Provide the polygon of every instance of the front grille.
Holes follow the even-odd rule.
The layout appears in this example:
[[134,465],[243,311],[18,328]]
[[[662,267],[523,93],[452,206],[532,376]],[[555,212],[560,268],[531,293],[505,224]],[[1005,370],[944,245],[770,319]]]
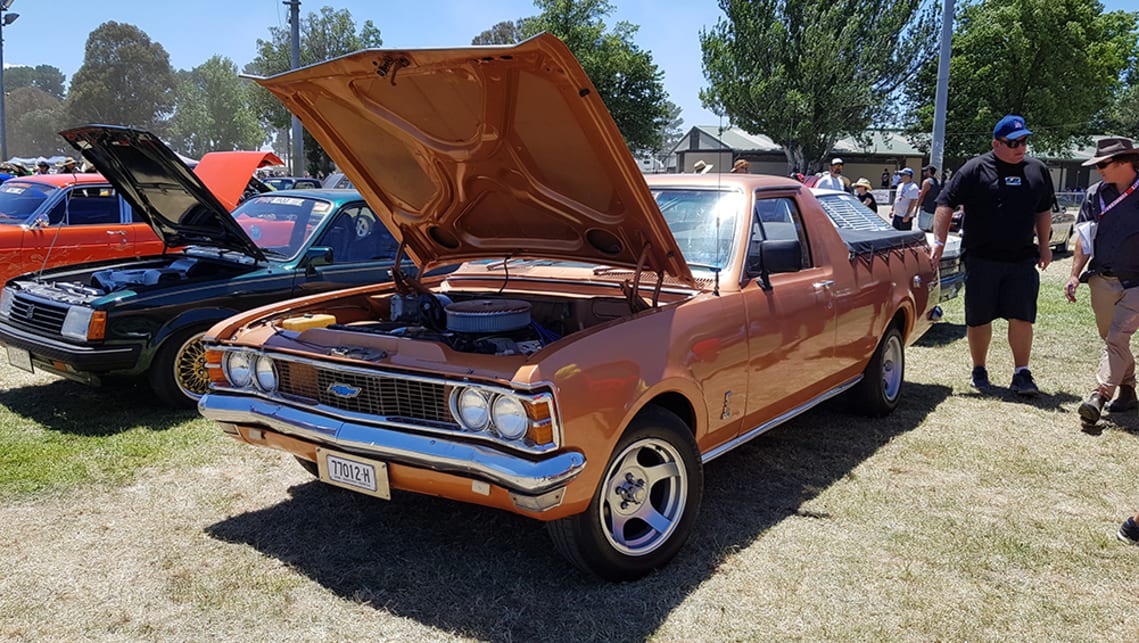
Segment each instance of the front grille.
[[8,320],[11,325],[53,335],[59,335],[63,325],[69,307],[17,295],[13,299],[12,306]]
[[278,369],[279,393],[316,401],[323,405],[350,412],[392,418],[402,418],[456,425],[449,409],[447,385],[407,379],[389,375],[355,373],[303,363],[278,360],[276,364]]

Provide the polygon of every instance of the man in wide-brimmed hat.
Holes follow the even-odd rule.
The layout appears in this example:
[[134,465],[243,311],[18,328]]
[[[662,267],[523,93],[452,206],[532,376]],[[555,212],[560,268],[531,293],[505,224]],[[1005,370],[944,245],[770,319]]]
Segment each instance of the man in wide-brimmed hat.
[[67,157],[59,164],[59,173],[74,173],[78,171],[76,161],[71,157]]
[[749,161],[741,158],[736,160],[733,164],[731,171],[731,173],[743,173],[745,174],[750,173],[750,169],[751,165]]
[[[1043,270],[1051,263],[1052,255],[1048,242],[1051,226],[1051,208],[1055,198],[1051,175],[1044,163],[1026,155],[1026,146],[1031,133],[1023,117],[1011,114],[1000,119],[994,128],[990,152],[973,158],[956,172],[937,198],[931,259],[935,266],[939,263],[948,233],[953,211],[962,205],[966,214],[962,242],[969,279],[965,292],[966,333],[973,365],[971,384],[983,393],[991,390],[986,364],[994,319],[1002,318],[1008,321],[1008,341],[1015,366],[1009,390],[1021,396],[1034,396],[1040,392],[1029,369],[1040,277],[1036,268]],[[1034,233],[1041,241],[1038,249]]]
[[856,197],[865,205],[877,214],[878,205],[874,196],[871,192],[872,186],[871,182],[865,177],[862,177],[853,183]]
[[714,166],[702,160],[697,160],[693,166],[693,172],[699,174],[705,174],[709,172]]
[[[1110,412],[1132,411],[1139,407],[1136,391],[1135,360],[1130,345],[1131,336],[1139,327],[1139,194],[1135,194],[1139,184],[1139,153],[1129,138],[1107,137],[1098,141],[1094,156],[1082,165],[1095,167],[1103,180],[1089,188],[1076,224],[1081,236],[1075,246],[1071,275],[1065,287],[1067,298],[1074,303],[1080,280],[1088,282],[1099,335],[1104,341],[1104,349],[1096,375],[1097,385],[1077,410],[1085,425],[1095,425],[1106,405]],[[1111,401],[1117,389],[1120,397]],[[1088,273],[1081,275],[1086,265]]]

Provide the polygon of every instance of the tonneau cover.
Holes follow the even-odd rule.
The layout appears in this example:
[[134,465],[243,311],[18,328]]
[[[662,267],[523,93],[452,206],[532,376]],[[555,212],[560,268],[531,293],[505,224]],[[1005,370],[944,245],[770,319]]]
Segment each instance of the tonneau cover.
[[872,255],[899,249],[914,247],[925,247],[927,244],[924,232],[917,230],[902,231],[898,230],[879,231],[871,230],[858,230],[837,228],[840,237],[847,244],[852,256]]

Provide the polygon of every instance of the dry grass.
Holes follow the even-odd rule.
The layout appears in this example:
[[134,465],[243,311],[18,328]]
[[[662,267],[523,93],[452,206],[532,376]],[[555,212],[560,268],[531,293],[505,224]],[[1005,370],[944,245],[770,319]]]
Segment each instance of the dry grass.
[[[837,405],[817,410],[711,464],[699,530],[672,566],[635,584],[608,585],[580,575],[556,557],[540,524],[502,513],[402,493],[387,503],[318,484],[285,455],[233,444],[202,419],[136,408],[137,391],[105,400],[81,387],[1,371],[0,451],[31,436],[64,446],[58,458],[87,467],[29,485],[0,477],[0,536],[5,546],[0,572],[0,638],[8,640],[607,640],[1008,640],[1128,640],[1139,631],[1139,551],[1113,539],[1118,523],[1139,504],[1139,416],[1111,418],[1101,435],[1081,434],[1074,410],[1091,382],[1098,351],[1086,299],[1076,307],[1060,302],[1060,285],[1070,258],[1046,271],[1033,369],[1045,394],[1033,401],[976,395],[968,386],[968,361],[959,302],[948,307],[946,321],[908,352],[907,401],[883,422],[852,418]],[[1007,384],[1011,369],[1007,348],[998,336],[989,365],[995,382]],[[21,467],[50,466],[51,460],[21,446]],[[94,410],[112,419],[110,431],[102,423],[77,421]]]

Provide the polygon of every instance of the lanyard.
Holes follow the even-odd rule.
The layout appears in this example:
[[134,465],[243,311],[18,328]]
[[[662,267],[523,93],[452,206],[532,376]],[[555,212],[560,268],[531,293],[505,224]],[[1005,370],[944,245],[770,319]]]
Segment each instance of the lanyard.
[[1096,220],[1102,219],[1104,215],[1114,207],[1134,192],[1139,186],[1139,177],[1137,177],[1127,190],[1126,190],[1109,204],[1105,206],[1102,194],[1102,190],[1098,197],[1099,199],[1100,211]]

